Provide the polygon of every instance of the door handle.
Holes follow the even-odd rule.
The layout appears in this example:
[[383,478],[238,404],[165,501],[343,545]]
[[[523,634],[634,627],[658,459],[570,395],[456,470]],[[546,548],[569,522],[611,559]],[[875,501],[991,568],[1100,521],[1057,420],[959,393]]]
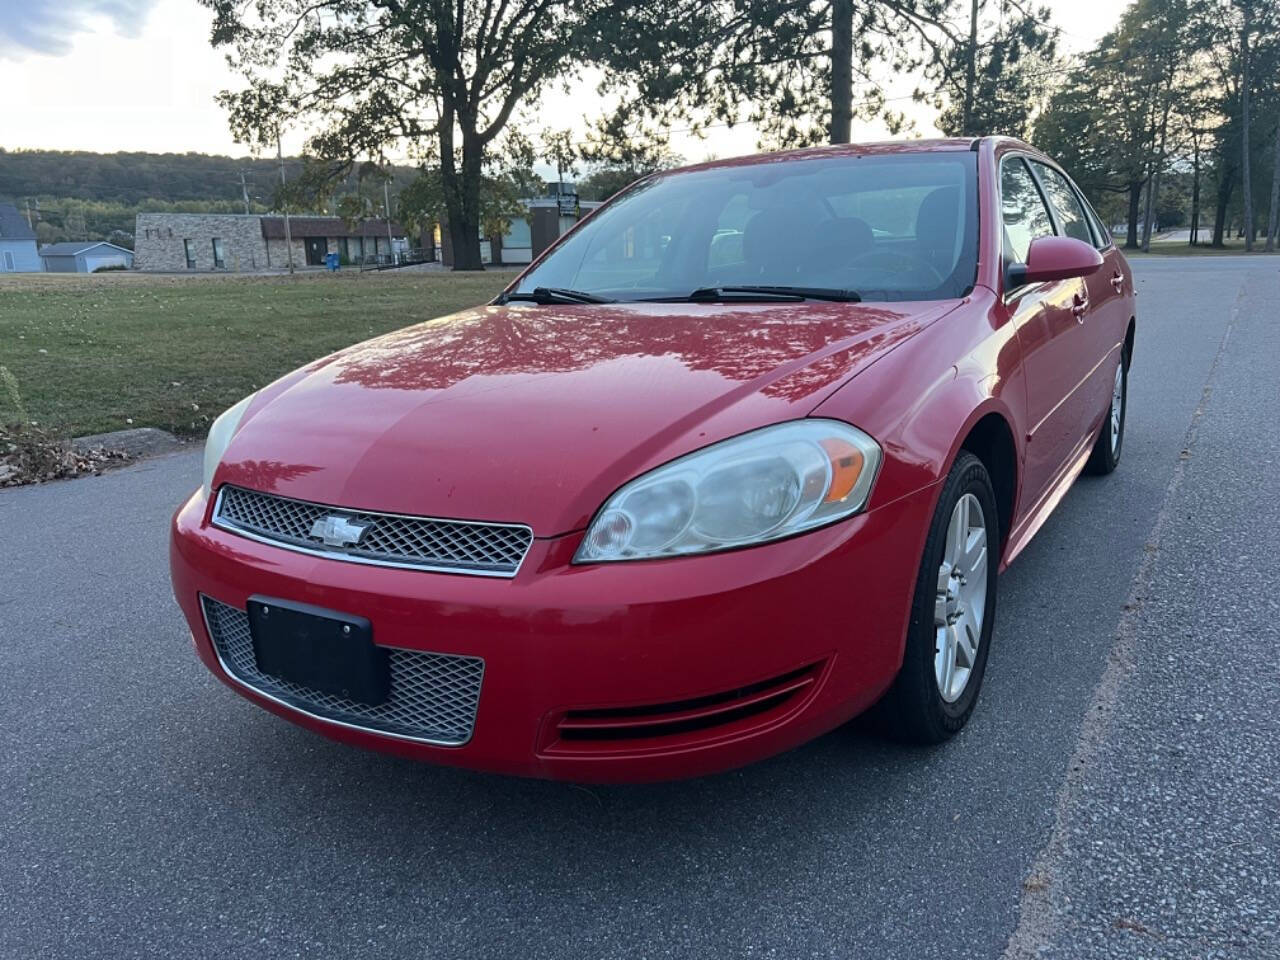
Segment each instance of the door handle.
[[1085,314],[1088,310],[1090,305],[1087,295],[1076,293],[1073,297],[1072,312],[1079,323],[1083,323]]
[[1118,294],[1123,292],[1124,278],[1121,272],[1117,271],[1111,279],[1111,283]]

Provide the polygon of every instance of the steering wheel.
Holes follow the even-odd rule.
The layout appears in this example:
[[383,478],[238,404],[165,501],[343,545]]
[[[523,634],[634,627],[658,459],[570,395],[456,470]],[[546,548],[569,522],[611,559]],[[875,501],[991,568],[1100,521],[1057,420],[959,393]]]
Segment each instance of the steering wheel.
[[901,269],[893,272],[906,273],[922,270],[927,272],[933,278],[935,285],[940,286],[945,280],[944,276],[928,261],[914,255],[887,249],[879,249],[860,254],[852,258],[846,265],[846,270],[863,266],[883,265],[891,269],[893,264],[904,265],[906,269]]

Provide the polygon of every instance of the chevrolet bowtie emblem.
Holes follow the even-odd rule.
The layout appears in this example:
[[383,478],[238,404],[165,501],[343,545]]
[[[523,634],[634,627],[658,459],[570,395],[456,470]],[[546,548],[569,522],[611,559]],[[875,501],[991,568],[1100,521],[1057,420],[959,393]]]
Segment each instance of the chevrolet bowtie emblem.
[[370,524],[354,522],[349,518],[341,515],[329,515],[316,520],[310,531],[311,537],[321,539],[326,545],[336,547],[356,545]]

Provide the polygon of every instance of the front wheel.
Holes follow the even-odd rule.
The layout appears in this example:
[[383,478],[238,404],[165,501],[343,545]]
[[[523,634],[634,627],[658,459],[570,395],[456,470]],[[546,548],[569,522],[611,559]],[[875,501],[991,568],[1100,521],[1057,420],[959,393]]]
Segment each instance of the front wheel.
[[967,451],[960,454],[947,477],[929,531],[916,584],[902,667],[883,704],[889,726],[904,739],[921,743],[940,743],[960,731],[972,713],[985,671],[996,606],[996,574],[999,557],[999,528],[994,493],[989,475],[981,460]]

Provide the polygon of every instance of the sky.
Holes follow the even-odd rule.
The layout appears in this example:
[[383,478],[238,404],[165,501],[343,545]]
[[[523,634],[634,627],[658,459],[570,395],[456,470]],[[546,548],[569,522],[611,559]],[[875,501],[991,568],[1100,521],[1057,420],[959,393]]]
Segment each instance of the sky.
[[[243,155],[248,151],[234,142],[228,130],[225,115],[213,100],[218,91],[237,85],[237,78],[208,43],[211,14],[194,0],[0,0],[0,147],[103,151],[196,152]],[[1115,23],[1122,5],[1114,0],[1046,0],[1063,32],[1059,47],[1067,52],[1086,49]],[[687,162],[753,152],[757,139],[754,130],[741,126],[733,129],[715,128],[703,141],[677,133],[672,146]],[[538,108],[537,125],[583,130],[597,109],[584,116],[584,104],[596,101],[591,85],[585,82],[572,92],[548,91]],[[892,106],[907,110],[919,135],[934,135],[933,110],[901,99]],[[855,127],[854,139],[884,138],[886,131],[874,123]],[[889,97],[909,95],[913,81],[902,78],[885,86]],[[304,137],[298,132],[283,142],[286,153],[298,153]]]

